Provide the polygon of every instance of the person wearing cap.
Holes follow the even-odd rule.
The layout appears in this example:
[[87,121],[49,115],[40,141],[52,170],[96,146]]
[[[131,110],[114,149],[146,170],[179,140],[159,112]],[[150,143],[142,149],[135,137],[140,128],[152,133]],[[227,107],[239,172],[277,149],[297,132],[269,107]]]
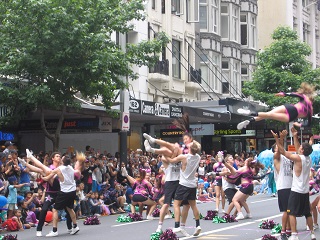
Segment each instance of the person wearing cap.
[[12,149],[13,151],[14,149],[14,144],[10,141],[6,141],[4,145],[5,146],[5,150],[2,152],[7,155],[8,155]]

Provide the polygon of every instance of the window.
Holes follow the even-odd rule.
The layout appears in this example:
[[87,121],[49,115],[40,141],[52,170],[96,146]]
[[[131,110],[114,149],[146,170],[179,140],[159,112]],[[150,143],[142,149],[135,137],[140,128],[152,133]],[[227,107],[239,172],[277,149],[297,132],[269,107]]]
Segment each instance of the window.
[[211,6],[212,12],[212,31],[217,34],[219,33],[218,30],[219,30],[218,25],[219,27],[219,1],[217,0],[212,0],[212,8]]
[[228,6],[221,6],[221,37],[224,38],[229,38],[229,10]]
[[167,0],[161,0],[161,10],[162,14],[165,14],[165,1]]
[[181,62],[180,47],[180,42],[175,40],[172,40],[172,77],[179,78],[180,80],[181,76],[181,65],[180,60]]
[[241,75],[248,75],[248,67],[246,66],[242,66],[241,69]]
[[187,15],[186,22],[190,23],[199,22],[199,0],[186,0],[186,9]]
[[240,88],[240,80],[241,82],[240,78],[239,67],[240,66],[239,62],[233,62],[233,77],[232,81],[233,85],[232,91],[234,94],[238,94],[238,92],[241,92],[239,88]]
[[222,62],[222,69],[229,69],[229,62],[224,60]]
[[223,82],[222,85],[222,93],[224,94],[228,94],[229,92],[229,83],[227,82]]
[[174,14],[179,14],[181,13],[181,9],[180,0],[171,0],[171,12]]
[[307,23],[303,23],[303,40],[305,43],[309,43],[309,25]]
[[205,0],[201,0],[200,2],[199,11],[199,15],[200,29],[204,29],[207,30],[208,28],[208,12],[207,1]]
[[252,17],[251,20],[251,44],[250,44],[252,48],[256,48],[257,47],[257,43],[256,38],[257,38],[256,33],[257,35],[256,24],[256,17]]
[[152,0],[151,2],[152,8],[154,11],[156,7],[155,8],[156,4],[156,0]]
[[232,40],[236,41],[237,43],[239,40],[239,7],[233,7],[232,12]]
[[247,15],[245,14],[241,14],[240,19],[241,35],[241,45],[245,45],[244,46],[248,45],[248,30]]

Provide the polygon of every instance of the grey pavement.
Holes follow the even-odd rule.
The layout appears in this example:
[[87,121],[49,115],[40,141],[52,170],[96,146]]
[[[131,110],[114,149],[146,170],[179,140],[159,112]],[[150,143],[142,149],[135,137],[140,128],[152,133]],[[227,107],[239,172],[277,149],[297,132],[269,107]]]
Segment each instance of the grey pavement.
[[[216,224],[208,220],[201,220],[202,231],[199,237],[184,237],[178,233],[179,240],[188,239],[201,239],[199,240],[215,239],[254,240],[259,239],[266,234],[271,234],[271,230],[260,229],[259,224],[265,219],[273,220],[278,223],[281,223],[281,215],[278,209],[277,201],[277,197],[272,197],[266,194],[250,196],[247,201],[253,217],[252,219],[247,219],[234,223],[224,223]],[[73,235],[68,235],[65,222],[59,222],[58,230],[59,236],[53,238],[62,240],[73,239],[81,240],[108,239],[148,240],[153,232],[157,229],[158,220],[145,220],[140,222],[126,223],[119,223],[115,221],[119,215],[99,217],[101,224],[91,226],[83,225],[83,220],[77,221],[80,228],[79,234]],[[18,240],[43,239],[47,237],[36,237],[36,230],[34,229],[13,233],[18,235]],[[306,230],[305,218],[301,216],[298,220],[299,239],[311,239],[309,234]],[[207,210],[215,210],[215,202],[197,204],[201,214],[206,217]],[[186,231],[190,234],[194,233],[195,223],[190,209],[188,220],[186,226]],[[163,230],[174,227],[174,219],[169,219],[164,221]],[[46,226],[43,230],[43,235],[47,234],[53,226]],[[315,233],[318,239],[320,239],[320,230],[316,230]],[[311,201],[317,196],[311,196]]]

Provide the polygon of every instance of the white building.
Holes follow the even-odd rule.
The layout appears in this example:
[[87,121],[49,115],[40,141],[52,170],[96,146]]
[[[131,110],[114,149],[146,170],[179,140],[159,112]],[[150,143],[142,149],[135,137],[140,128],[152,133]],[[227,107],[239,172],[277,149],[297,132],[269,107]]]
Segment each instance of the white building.
[[320,66],[320,49],[319,28],[320,24],[317,0],[259,0],[258,3],[259,8],[258,17],[258,46],[260,50],[270,45],[272,41],[271,35],[276,28],[280,26],[288,26],[297,31],[300,40],[309,44],[312,50],[312,52],[308,59],[312,64],[314,69],[315,68]]

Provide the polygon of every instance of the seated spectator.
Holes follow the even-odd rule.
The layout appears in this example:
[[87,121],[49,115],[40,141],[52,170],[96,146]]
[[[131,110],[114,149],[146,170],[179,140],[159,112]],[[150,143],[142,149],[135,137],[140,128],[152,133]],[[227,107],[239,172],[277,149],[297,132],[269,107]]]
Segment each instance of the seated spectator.
[[100,216],[101,214],[101,210],[100,206],[101,204],[97,198],[95,193],[91,192],[89,192],[90,198],[89,196],[88,202],[89,200],[90,212],[93,216],[94,215]]

